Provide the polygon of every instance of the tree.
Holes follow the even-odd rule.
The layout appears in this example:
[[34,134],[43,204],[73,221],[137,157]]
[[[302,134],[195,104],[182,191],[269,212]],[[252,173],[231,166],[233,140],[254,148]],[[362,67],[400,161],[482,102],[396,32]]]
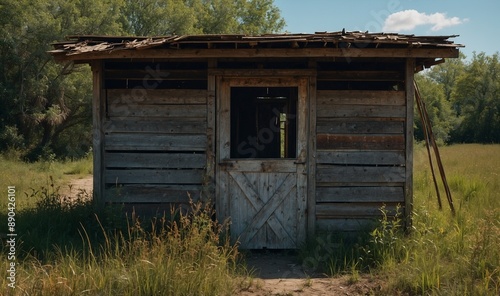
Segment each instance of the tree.
[[273,0],[155,0],[126,0],[122,10],[122,22],[125,29],[130,35],[153,36],[178,34],[257,34],[272,33],[282,30],[285,24],[280,15],[279,9],[273,4]]
[[456,107],[458,116],[461,118],[461,122],[454,134],[454,140],[460,142],[500,143],[500,68],[499,53],[487,57],[484,53],[474,54],[471,62],[465,67],[465,71],[457,78],[456,85],[452,93],[452,102]]
[[[50,43],[62,39],[69,34],[110,34],[123,32],[114,13],[120,5],[120,0],[99,1],[95,0],[63,1],[31,1],[24,0],[20,1],[8,1],[2,5],[0,21],[1,48],[0,65],[3,70],[0,79],[1,104],[8,107],[2,111],[2,120],[0,124],[0,137],[3,141],[3,149],[14,148],[29,148],[28,159],[35,159],[44,154],[53,154],[55,146],[54,140],[62,134],[65,128],[83,125],[89,126],[91,120],[89,116],[90,102],[88,98],[91,88],[89,79],[68,78],[68,65],[64,66],[55,64],[47,53],[50,49]],[[76,67],[76,71],[86,71],[85,76],[89,76],[88,67]],[[68,142],[70,151],[72,142]]]
[[129,0],[7,0],[0,4],[0,100],[0,150],[11,149],[19,149],[28,150],[27,157],[32,160],[55,155],[62,157],[76,157],[85,153],[91,145],[91,76],[89,67],[69,64],[58,66],[46,52],[51,49],[50,43],[63,40],[67,35],[149,35],[220,33],[271,33],[283,29],[284,22],[272,0],[142,0],[135,1]]
[[448,59],[442,64],[432,67],[428,73],[428,77],[432,79],[443,87],[445,97],[447,101],[451,101],[451,96],[452,92],[455,87],[458,77],[464,73],[465,69],[465,65],[464,61],[466,57],[463,53],[460,53],[459,58],[455,59]]
[[[451,104],[446,98],[446,94],[444,85],[437,82],[425,74],[420,74],[415,77],[423,101],[424,100],[431,124],[434,135],[439,143],[445,143],[449,141],[450,137],[450,132],[456,127],[457,121],[456,116],[451,108]],[[415,137],[419,140],[424,140],[421,118],[419,116],[415,116]],[[415,106],[415,114],[419,114],[416,105]]]

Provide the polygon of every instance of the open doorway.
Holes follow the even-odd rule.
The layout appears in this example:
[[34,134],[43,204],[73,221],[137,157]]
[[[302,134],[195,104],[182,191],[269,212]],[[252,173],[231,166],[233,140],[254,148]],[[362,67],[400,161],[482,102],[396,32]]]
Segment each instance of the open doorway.
[[297,87],[231,87],[231,95],[230,106],[231,114],[231,136],[230,140],[231,146],[231,158],[270,158],[274,159],[295,158],[297,154],[297,100],[298,94]]

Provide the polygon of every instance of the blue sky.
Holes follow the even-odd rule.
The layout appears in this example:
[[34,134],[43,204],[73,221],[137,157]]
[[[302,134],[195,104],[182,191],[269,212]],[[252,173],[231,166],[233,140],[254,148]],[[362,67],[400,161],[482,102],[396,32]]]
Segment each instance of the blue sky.
[[467,47],[459,49],[470,59],[473,52],[485,52],[488,56],[500,51],[500,40],[499,36],[500,22],[500,0],[357,0],[353,1],[343,0],[275,0],[275,4],[280,10],[287,24],[285,31],[292,33],[312,33],[320,31],[339,31],[344,28],[348,31],[393,32],[404,34],[427,35],[461,35],[451,40],[456,43],[463,44]]

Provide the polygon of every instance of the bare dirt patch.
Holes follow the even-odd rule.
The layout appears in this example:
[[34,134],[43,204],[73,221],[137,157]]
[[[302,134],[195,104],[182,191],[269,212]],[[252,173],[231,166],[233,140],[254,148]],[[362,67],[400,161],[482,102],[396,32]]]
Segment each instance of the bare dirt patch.
[[78,198],[91,198],[93,189],[93,175],[88,175],[77,179],[73,179],[67,184],[61,186],[60,189],[61,196],[64,198],[69,198],[70,200],[74,200]]
[[249,252],[246,257],[246,262],[248,269],[252,271],[252,277],[245,280],[237,295],[244,296],[271,296],[285,295],[289,296],[302,295],[310,295],[314,296],[325,295],[374,295],[381,290],[383,282],[370,275],[362,274],[355,276],[351,275],[347,275],[335,277],[328,277],[322,273],[304,268],[298,260],[296,255],[286,251],[270,251],[266,252]]

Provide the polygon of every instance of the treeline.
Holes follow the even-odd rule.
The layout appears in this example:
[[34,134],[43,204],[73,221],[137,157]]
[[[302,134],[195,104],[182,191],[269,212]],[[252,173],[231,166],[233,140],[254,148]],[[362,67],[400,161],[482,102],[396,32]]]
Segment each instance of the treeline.
[[[500,143],[500,62],[498,53],[491,56],[482,53],[474,54],[468,61],[462,54],[459,59],[448,59],[445,63],[435,66],[422,74],[417,75],[416,80],[427,107],[435,135],[441,143]],[[415,116],[415,135],[418,140],[424,140],[419,117]]]
[[89,67],[84,65],[57,65],[47,53],[52,42],[64,40],[67,35],[133,35],[152,36],[178,34],[211,34],[233,33],[256,34],[278,32],[284,28],[285,23],[273,0],[5,0],[0,5],[0,151],[16,151],[26,160],[65,158],[77,158],[86,154],[92,145],[91,124],[92,116],[91,111],[92,81]]

